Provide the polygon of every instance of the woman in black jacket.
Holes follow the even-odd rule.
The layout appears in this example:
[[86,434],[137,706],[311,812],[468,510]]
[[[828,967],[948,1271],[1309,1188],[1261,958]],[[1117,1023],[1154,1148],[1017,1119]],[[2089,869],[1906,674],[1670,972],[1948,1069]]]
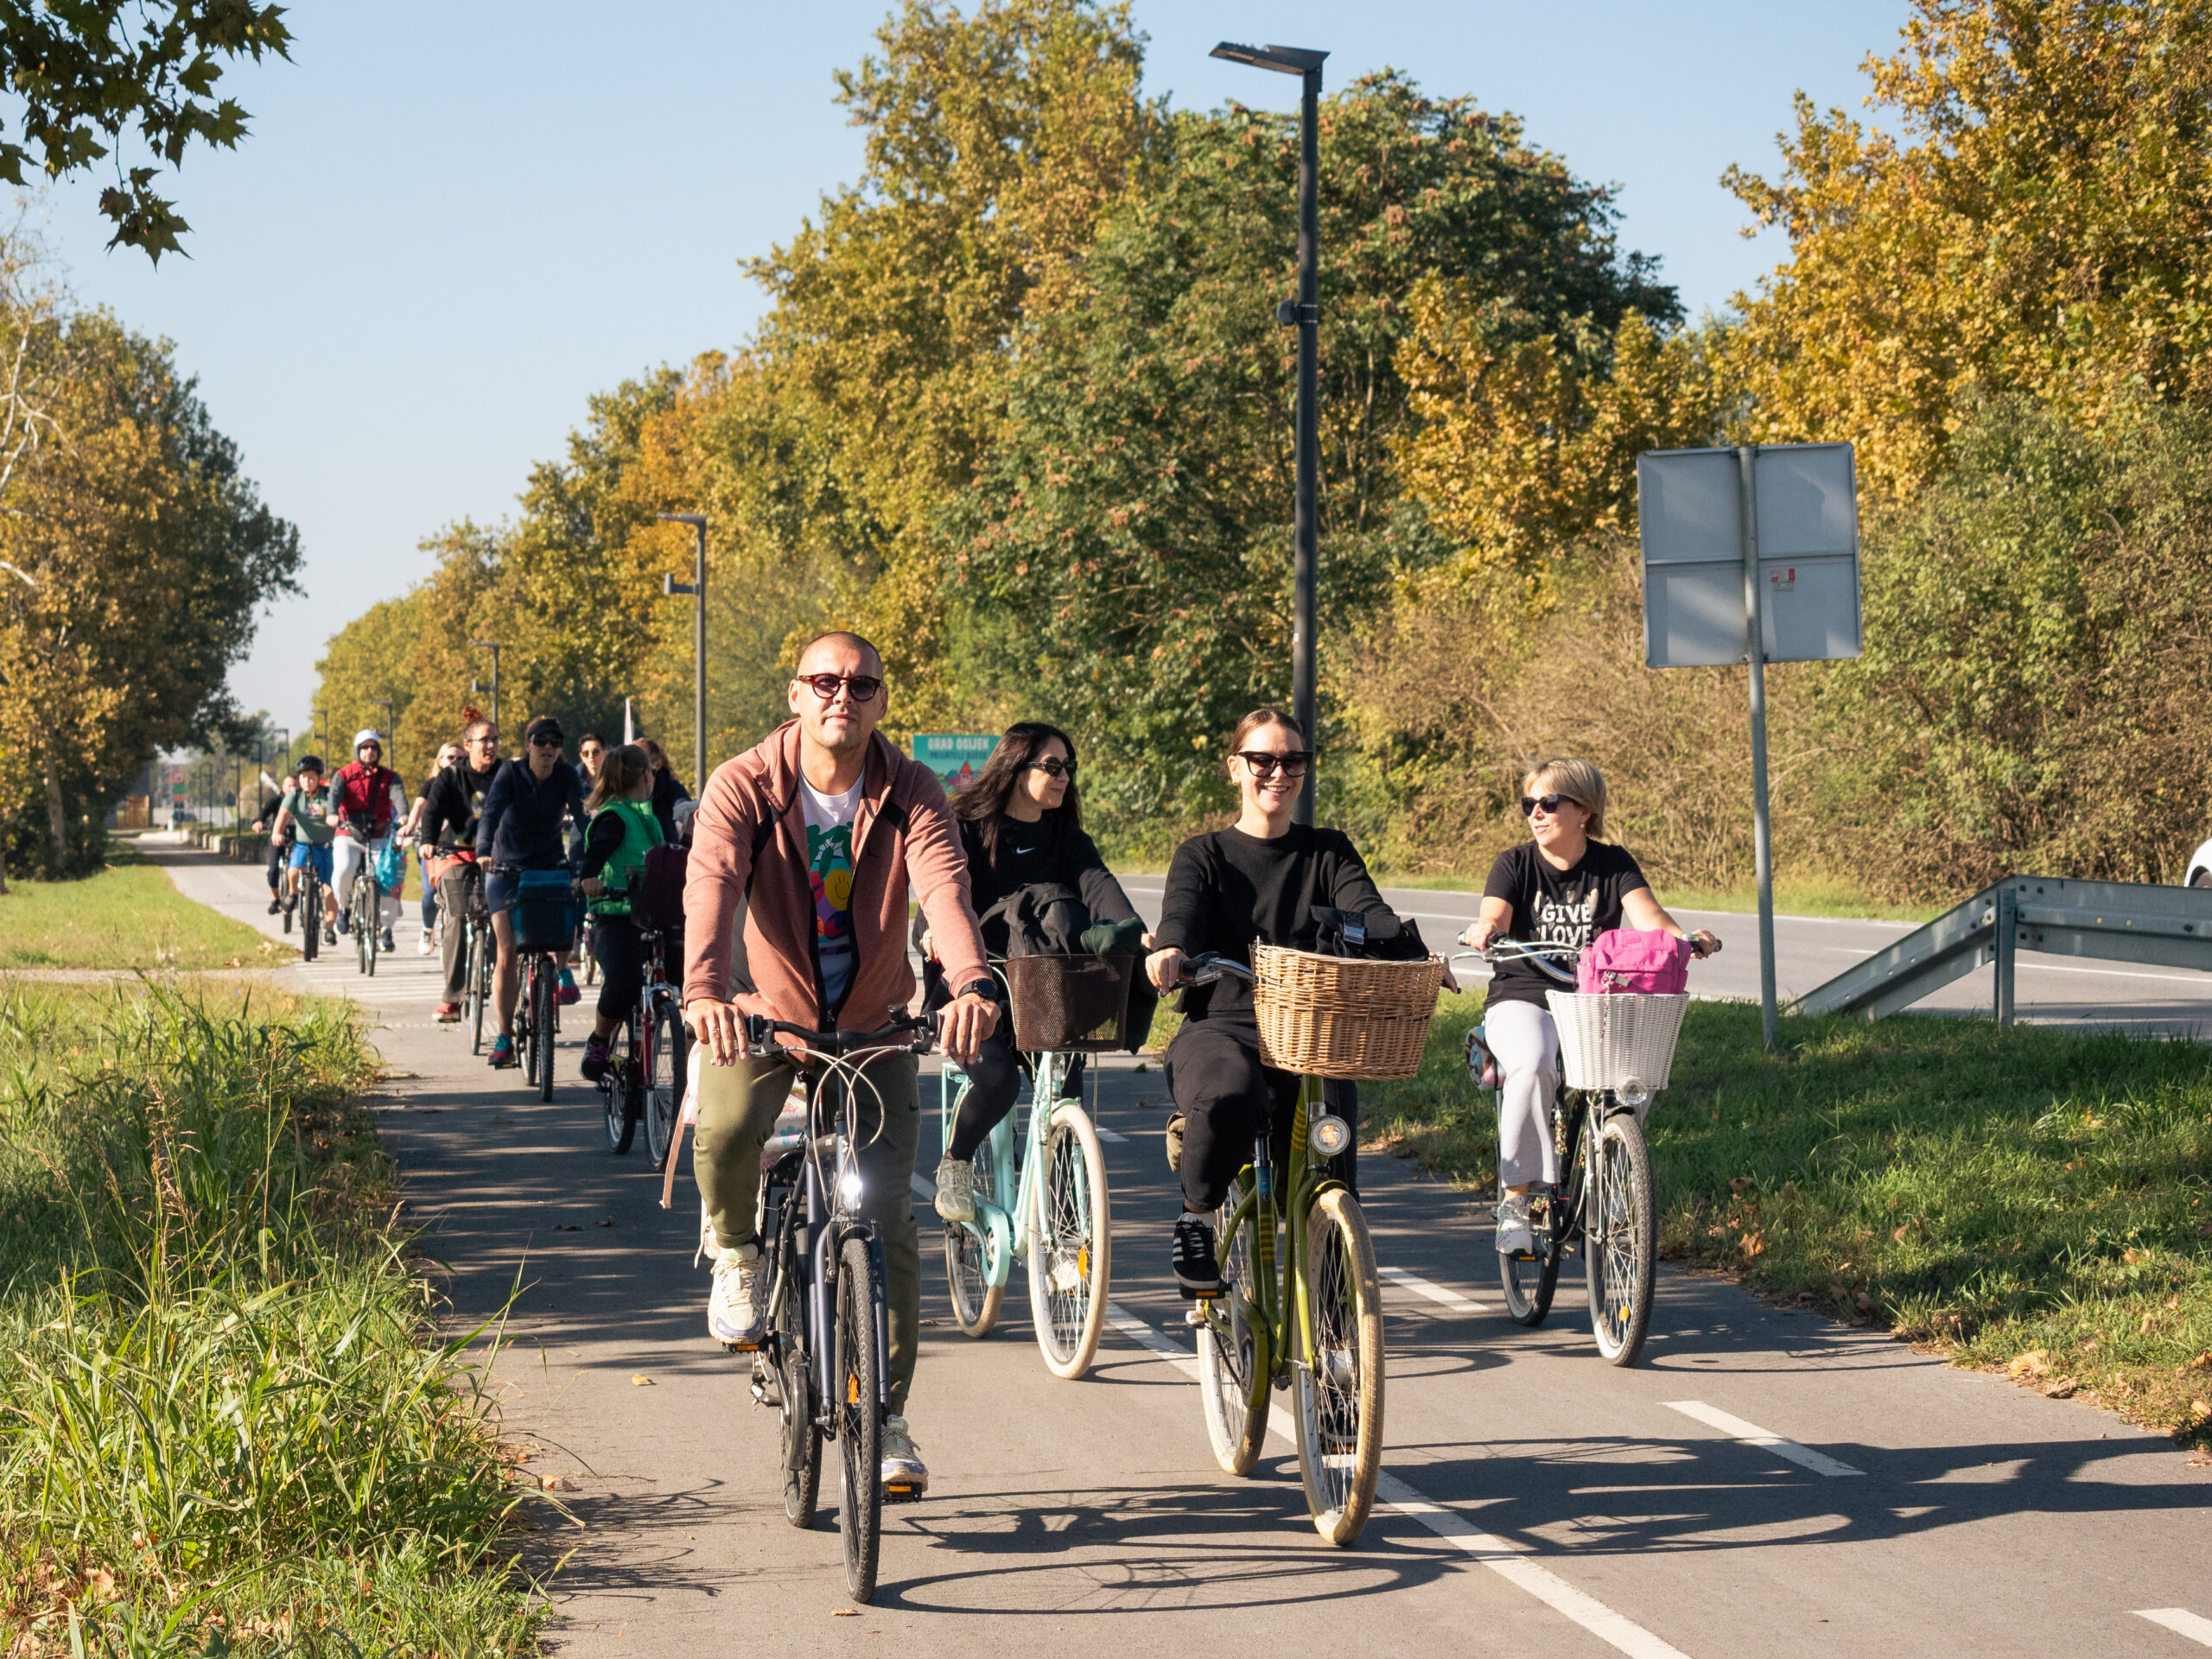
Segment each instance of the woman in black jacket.
[[[1239,790],[1240,816],[1236,825],[1185,841],[1170,862],[1155,950],[1146,960],[1146,973],[1162,993],[1176,988],[1185,956],[1214,952],[1248,966],[1255,943],[1312,951],[1320,942],[1315,906],[1369,914],[1389,912],[1353,843],[1340,831],[1294,823],[1295,808],[1313,758],[1296,722],[1278,710],[1263,707],[1245,716],[1232,736],[1226,769]],[[1225,976],[1183,994],[1184,1023],[1166,1051],[1163,1071],[1184,1123],[1179,1167],[1185,1200],[1173,1237],[1173,1273],[1186,1296],[1212,1296],[1223,1289],[1210,1216],[1221,1207],[1262,1125],[1271,1129],[1279,1161],[1287,1162],[1290,1126],[1300,1090],[1297,1076],[1262,1065],[1250,988]],[[1379,955],[1425,956],[1417,931],[1410,931]]]
[[[1058,728],[1025,721],[1007,728],[983,770],[953,803],[969,857],[972,902],[989,957],[1002,960],[1008,953],[1009,920],[994,910],[1007,896],[1044,883],[1078,893],[1091,923],[1137,922],[1137,913],[1080,823],[1076,754],[1071,741]],[[947,1221],[963,1222],[974,1217],[974,1152],[1014,1106],[1020,1086],[1020,1065],[1012,1046],[1012,1020],[1003,1018],[967,1072],[970,1081],[937,1176],[936,1211]],[[941,995],[941,977],[931,961],[926,978],[932,1004]],[[924,931],[919,940],[925,957],[931,956],[930,937]]]

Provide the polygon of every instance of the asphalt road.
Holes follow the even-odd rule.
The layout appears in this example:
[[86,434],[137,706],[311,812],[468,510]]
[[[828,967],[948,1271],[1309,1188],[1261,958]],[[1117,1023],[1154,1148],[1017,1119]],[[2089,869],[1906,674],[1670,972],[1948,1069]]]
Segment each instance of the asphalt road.
[[[1498,1313],[1484,1207],[1381,1156],[1363,1161],[1363,1197],[1389,1269],[1386,1501],[1355,1548],[1332,1550],[1312,1533],[1287,1440],[1241,1481],[1217,1471],[1180,1359],[1191,1348],[1165,1262],[1175,1194],[1160,1150],[1160,1077],[1124,1058],[1103,1068],[1097,1120],[1110,1135],[1117,1323],[1086,1380],[1051,1379],[1028,1334],[1026,1284],[1018,1274],[999,1333],[971,1344],[949,1324],[939,1256],[926,1255],[925,1344],[910,1414],[934,1479],[925,1500],[888,1510],[878,1605],[847,1618],[835,1531],[789,1528],[779,1509],[773,1416],[749,1401],[745,1369],[706,1341],[692,1194],[665,1213],[646,1160],[606,1151],[593,1092],[574,1078],[582,1022],[573,1016],[552,1103],[471,1058],[466,1038],[430,1020],[438,992],[410,921],[373,982],[341,958],[283,976],[362,1001],[391,1072],[374,1106],[404,1174],[409,1211],[447,1265],[455,1319],[505,1318],[496,1366],[507,1431],[540,1447],[531,1470],[572,1484],[574,1522],[543,1534],[547,1552],[575,1551],[554,1580],[556,1650],[581,1658],[750,1650],[1095,1655],[1303,1648],[1347,1654],[1762,1656],[1783,1653],[2178,1656],[2212,1646],[2212,1469],[2100,1412],[1946,1366],[1879,1337],[1764,1305],[1721,1281],[1663,1273],[1644,1363],[1625,1372],[1598,1361],[1572,1280],[1546,1328],[1522,1332]],[[259,872],[184,851],[163,857],[191,896],[261,926]]]
[[[2033,1022],[2072,1027],[2118,1027],[2201,1039],[2212,1035],[2212,974],[2114,962],[2086,965],[2075,959],[2022,950],[2016,958],[2016,1017]],[[1777,995],[1785,1004],[1913,931],[1916,924],[1780,916],[1776,918]],[[1757,916],[1734,912],[1680,910],[1673,912],[1686,926],[1707,928],[1724,942],[1720,954],[1691,966],[1690,990],[1700,997],[1757,999],[1760,994]],[[1416,918],[1431,947],[1442,950],[1478,912],[1479,893],[1384,887],[1383,898],[1402,914]],[[1915,1004],[1913,1012],[1994,1014],[1994,968],[1983,966]],[[1129,876],[1122,884],[1148,923],[1157,921],[1162,882],[1158,876]]]

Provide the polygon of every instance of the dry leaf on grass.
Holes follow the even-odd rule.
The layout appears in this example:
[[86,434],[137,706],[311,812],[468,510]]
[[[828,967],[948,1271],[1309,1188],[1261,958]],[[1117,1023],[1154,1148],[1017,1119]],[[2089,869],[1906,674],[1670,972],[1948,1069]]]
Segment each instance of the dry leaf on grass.
[[2045,1351],[2038,1349],[2026,1351],[2016,1357],[2006,1367],[2008,1373],[2015,1376],[2039,1377],[2048,1376],[2050,1369]]
[[2075,1378],[2069,1376],[2055,1381],[2044,1386],[2041,1391],[2048,1397],[2057,1399],[2071,1398],[2078,1391],[2079,1384]]
[[540,1486],[543,1491],[558,1492],[574,1492],[579,1490],[575,1484],[565,1476],[548,1474],[540,1478]]

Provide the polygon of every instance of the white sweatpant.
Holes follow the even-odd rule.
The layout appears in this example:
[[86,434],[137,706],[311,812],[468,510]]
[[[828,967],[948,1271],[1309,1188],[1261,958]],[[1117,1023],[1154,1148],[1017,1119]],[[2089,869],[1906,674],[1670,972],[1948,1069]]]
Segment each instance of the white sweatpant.
[[1551,1124],[1551,1109],[1559,1081],[1558,1033],[1549,1009],[1527,1001],[1508,1001],[1488,1004],[1483,1020],[1484,1039],[1500,1065],[1498,1178],[1501,1189],[1540,1180],[1555,1187],[1558,1179],[1557,1154]]
[[[386,845],[388,839],[366,846],[349,835],[339,835],[333,839],[333,890],[341,918],[348,909],[355,880],[373,848]],[[397,925],[402,905],[397,891],[379,893],[378,909],[380,924],[388,927]]]

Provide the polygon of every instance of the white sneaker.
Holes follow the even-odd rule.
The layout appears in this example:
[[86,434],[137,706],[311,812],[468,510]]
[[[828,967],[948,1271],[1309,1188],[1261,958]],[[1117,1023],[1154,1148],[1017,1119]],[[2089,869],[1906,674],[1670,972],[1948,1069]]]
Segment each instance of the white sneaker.
[[975,1216],[975,1177],[972,1160],[957,1160],[948,1156],[942,1160],[936,1173],[935,1210],[942,1219],[955,1224],[972,1222]]
[[928,1490],[929,1475],[903,1415],[887,1418],[881,1434],[881,1479],[888,1497],[918,1497]]
[[1499,1254],[1511,1255],[1527,1255],[1533,1252],[1535,1245],[1529,1198],[1524,1194],[1502,1196],[1496,1207],[1496,1249]]
[[436,947],[435,937],[429,931],[424,931],[418,938],[418,955],[426,957],[433,953]]
[[720,1260],[723,1253],[716,1237],[708,1206],[702,1197],[701,1201],[699,1243],[695,1253],[694,1268],[697,1267],[702,1260],[710,1263]]
[[708,1320],[710,1336],[729,1350],[758,1349],[763,1320],[755,1292],[756,1267],[761,1253],[756,1242],[723,1251],[714,1264]]

